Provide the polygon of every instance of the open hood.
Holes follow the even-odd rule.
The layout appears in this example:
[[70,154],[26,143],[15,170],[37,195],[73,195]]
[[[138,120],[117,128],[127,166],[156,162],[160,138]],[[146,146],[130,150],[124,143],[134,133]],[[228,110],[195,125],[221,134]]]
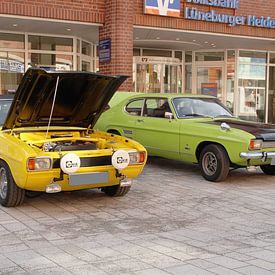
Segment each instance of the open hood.
[[123,76],[119,76],[115,77],[85,72],[49,72],[39,69],[29,69],[25,74],[17,90],[5,122],[4,123],[2,129],[11,129],[16,127],[47,126],[49,121],[52,110],[51,126],[72,126],[83,127],[94,126],[101,113],[103,112],[112,96],[127,77]]

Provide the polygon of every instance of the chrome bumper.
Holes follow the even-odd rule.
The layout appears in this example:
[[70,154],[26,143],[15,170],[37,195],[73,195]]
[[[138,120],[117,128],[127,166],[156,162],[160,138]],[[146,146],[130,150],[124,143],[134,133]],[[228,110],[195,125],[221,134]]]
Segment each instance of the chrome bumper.
[[241,154],[240,152],[240,157],[246,159],[261,159],[265,160],[269,158],[275,158],[275,152],[242,152]]

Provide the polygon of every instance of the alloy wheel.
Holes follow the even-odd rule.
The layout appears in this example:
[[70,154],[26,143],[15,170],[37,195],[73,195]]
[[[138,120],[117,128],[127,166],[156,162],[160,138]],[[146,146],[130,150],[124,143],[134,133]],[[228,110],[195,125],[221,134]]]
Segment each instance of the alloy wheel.
[[203,169],[205,173],[209,176],[211,176],[215,174],[217,170],[217,159],[216,155],[212,152],[206,152],[203,157],[202,162]]
[[8,183],[7,178],[6,170],[2,167],[0,169],[0,195],[2,199],[5,199],[7,196]]

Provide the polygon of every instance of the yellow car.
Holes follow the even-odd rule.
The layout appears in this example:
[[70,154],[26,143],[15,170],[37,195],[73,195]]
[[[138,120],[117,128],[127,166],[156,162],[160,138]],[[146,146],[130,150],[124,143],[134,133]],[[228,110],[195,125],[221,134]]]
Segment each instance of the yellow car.
[[147,154],[145,148],[138,143],[130,139],[103,132],[93,130],[93,126],[115,92],[125,79],[123,76],[115,77],[83,72],[49,72],[39,69],[29,69],[24,76],[13,99],[5,98],[0,101],[0,120],[2,127],[0,134],[0,203],[4,206],[9,207],[21,205],[27,191],[40,191],[49,193],[94,188],[99,188],[109,196],[123,196],[129,191],[133,179],[140,174],[146,162]]

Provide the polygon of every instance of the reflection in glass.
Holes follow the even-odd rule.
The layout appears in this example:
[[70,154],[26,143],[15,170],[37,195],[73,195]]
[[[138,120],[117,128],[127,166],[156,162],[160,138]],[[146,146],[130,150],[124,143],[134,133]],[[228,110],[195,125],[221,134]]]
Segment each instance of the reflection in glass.
[[82,54],[89,56],[93,55],[92,54],[92,48],[90,43],[83,41],[82,42]]
[[226,86],[227,84],[226,99],[226,105],[230,110],[232,113],[234,109],[234,94],[235,76],[235,65],[233,62],[232,64],[228,63],[227,68],[227,81]]
[[268,122],[271,123],[275,124],[275,66],[273,66],[269,68],[269,83],[268,100],[268,104],[269,102],[268,109]]
[[239,94],[239,116],[244,119],[253,121],[264,122],[265,110],[266,76],[266,66],[262,65],[246,64],[247,65],[239,64],[239,75],[238,82],[239,90],[238,88]]
[[0,94],[5,94],[14,93],[16,90],[22,78],[24,71],[24,53],[10,52],[0,52]]
[[29,66],[34,67],[38,67],[43,68],[47,70],[66,70],[64,71],[72,70],[72,63],[73,57],[70,55],[49,54],[32,53],[29,56],[29,60],[28,62]]
[[30,35],[28,36],[29,42],[29,49],[38,50],[56,51],[73,52],[73,39],[69,38],[54,37],[42,36]]
[[197,52],[195,55],[195,60],[198,61],[224,61],[224,52]]
[[213,96],[218,97],[221,101],[222,97],[222,68],[218,67],[199,67],[197,70],[197,90],[198,94],[210,95]]
[[239,56],[239,60],[240,62],[255,63],[266,63],[267,59],[267,53],[265,52],[247,51],[240,51]]
[[0,48],[13,49],[24,49],[24,35],[20,34],[2,33],[0,33]]

